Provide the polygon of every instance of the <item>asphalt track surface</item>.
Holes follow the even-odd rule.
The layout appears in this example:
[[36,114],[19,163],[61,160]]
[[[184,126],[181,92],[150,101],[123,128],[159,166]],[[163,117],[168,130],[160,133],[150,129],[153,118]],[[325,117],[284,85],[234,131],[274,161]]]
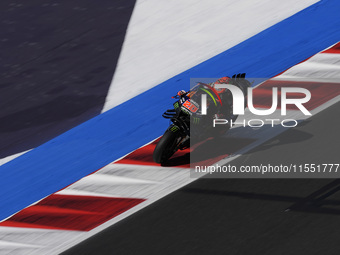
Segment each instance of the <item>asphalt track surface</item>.
[[25,1],[21,0],[16,1],[4,0],[0,4],[0,117],[0,158],[11,155],[34,148],[97,115],[101,112],[116,66],[132,11],[136,0],[104,0],[99,3],[89,0],[64,1],[58,0],[51,2],[40,0]]
[[[63,255],[84,254],[271,254],[340,254],[339,236],[340,222],[340,181],[332,179],[200,179],[177,191],[63,253]],[[230,163],[237,166],[242,165],[300,163],[339,163],[339,128],[340,102],[302,123],[298,127],[290,129]]]

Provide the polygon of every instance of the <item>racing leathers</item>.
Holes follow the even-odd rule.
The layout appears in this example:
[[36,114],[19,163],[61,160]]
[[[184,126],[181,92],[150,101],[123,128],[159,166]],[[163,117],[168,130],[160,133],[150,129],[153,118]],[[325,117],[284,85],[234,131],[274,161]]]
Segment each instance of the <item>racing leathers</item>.
[[[223,88],[217,88],[217,85],[222,84],[230,84],[239,87],[242,91],[246,99],[247,93],[247,88],[251,86],[251,83],[245,79],[245,73],[234,75],[231,78],[227,76],[220,78],[216,81],[208,84],[201,83],[202,85],[210,87],[213,93],[210,93],[210,97],[216,95],[216,99],[217,100],[213,99],[216,107],[210,108],[211,110],[207,115],[203,115],[199,113],[193,113],[191,116],[191,131],[197,133],[201,136],[216,136],[224,134],[231,126],[229,125],[219,125],[213,128],[212,121],[214,119],[225,119],[235,121],[238,116],[233,115],[233,98],[231,93],[229,89]],[[201,99],[195,98],[192,98],[192,89],[188,92],[182,90],[178,92],[178,96],[191,98],[191,99],[197,101]],[[216,100],[218,103],[220,100],[220,103],[216,104]],[[209,105],[209,99],[208,102]]]

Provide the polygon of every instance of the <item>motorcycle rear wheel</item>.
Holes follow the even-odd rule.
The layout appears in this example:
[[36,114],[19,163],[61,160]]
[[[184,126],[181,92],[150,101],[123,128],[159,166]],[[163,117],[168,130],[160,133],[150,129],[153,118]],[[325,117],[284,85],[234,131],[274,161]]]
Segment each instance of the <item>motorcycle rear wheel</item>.
[[164,163],[176,152],[177,148],[177,144],[179,136],[178,132],[174,132],[168,129],[161,138],[156,147],[153,153],[153,158],[154,162],[162,164],[163,163]]

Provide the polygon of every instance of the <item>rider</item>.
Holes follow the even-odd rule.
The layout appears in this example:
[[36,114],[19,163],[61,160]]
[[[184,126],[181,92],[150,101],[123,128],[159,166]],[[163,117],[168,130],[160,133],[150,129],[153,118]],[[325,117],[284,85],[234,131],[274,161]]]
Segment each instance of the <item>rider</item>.
[[[221,100],[221,104],[214,113],[212,118],[219,119],[232,119],[234,122],[238,116],[233,115],[232,112],[233,98],[229,90],[225,88],[217,88],[216,86],[220,84],[229,84],[234,85],[240,88],[243,92],[246,98],[247,94],[247,88],[251,86],[251,83],[245,79],[245,73],[234,75],[231,78],[227,76],[220,78],[214,82],[207,84],[203,84],[210,86],[214,92],[216,92]],[[208,121],[195,121],[191,124],[197,125],[198,122],[201,127],[207,126],[205,127],[212,127],[211,122],[208,117],[204,118],[202,115],[196,114],[194,117],[207,120]],[[219,125],[219,127],[211,130],[216,133],[221,134],[226,132],[226,126],[227,125]],[[190,91],[187,92],[182,90],[177,93],[178,96],[183,97],[191,97]],[[231,127],[229,125],[227,128],[228,129]],[[194,127],[192,125],[192,130]]]
[[[227,106],[232,105],[232,98],[230,92],[225,88],[217,88],[217,85],[222,84],[229,84],[234,85],[240,88],[243,92],[246,98],[247,94],[247,88],[251,86],[251,83],[247,80],[245,78],[246,73],[242,73],[242,74],[233,75],[232,78],[231,78],[227,76],[220,78],[214,82],[205,85],[208,85],[214,89],[217,93],[221,99],[222,103],[222,107],[221,107],[217,113],[218,114],[226,115],[228,113],[226,112],[225,111]],[[186,96],[190,97],[190,91],[186,92],[185,90],[181,90],[176,94],[181,97],[186,95]],[[223,107],[224,104],[225,107]]]

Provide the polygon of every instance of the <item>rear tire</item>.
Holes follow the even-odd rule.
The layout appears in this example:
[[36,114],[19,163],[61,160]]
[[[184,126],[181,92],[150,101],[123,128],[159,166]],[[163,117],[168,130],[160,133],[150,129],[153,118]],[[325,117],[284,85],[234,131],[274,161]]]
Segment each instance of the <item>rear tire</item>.
[[168,129],[164,134],[156,146],[156,147],[153,153],[153,158],[154,162],[159,163],[163,163],[167,161],[176,151],[177,143],[177,141],[179,137],[178,132],[172,132],[172,131]]

